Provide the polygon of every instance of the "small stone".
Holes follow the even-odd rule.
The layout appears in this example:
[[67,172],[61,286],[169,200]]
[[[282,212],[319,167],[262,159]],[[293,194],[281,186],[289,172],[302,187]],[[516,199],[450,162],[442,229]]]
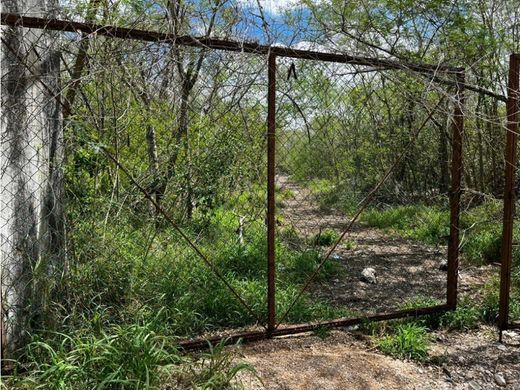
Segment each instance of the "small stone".
[[507,383],[504,377],[501,373],[496,373],[494,376],[495,381],[499,386],[504,387],[508,384]]
[[476,382],[475,381],[472,381],[468,382],[468,387],[473,390],[481,390],[481,386]]
[[507,347],[504,344],[500,343],[496,343],[495,345],[498,350],[503,351],[507,351]]
[[371,284],[376,284],[377,282],[376,273],[374,269],[372,268],[366,268],[362,270],[361,275],[361,281]]
[[448,264],[447,260],[443,260],[440,264],[439,266],[439,270],[442,271],[447,271],[448,269]]

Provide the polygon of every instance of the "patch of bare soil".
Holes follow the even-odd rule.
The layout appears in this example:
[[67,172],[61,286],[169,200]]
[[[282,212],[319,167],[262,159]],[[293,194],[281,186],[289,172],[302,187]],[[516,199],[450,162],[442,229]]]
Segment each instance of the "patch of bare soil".
[[488,328],[468,333],[431,334],[434,340],[431,362],[422,364],[394,359],[378,353],[367,339],[362,336],[337,330],[324,340],[310,334],[275,339],[242,346],[241,351],[245,360],[254,366],[257,372],[257,377],[245,376],[240,379],[247,389],[289,389],[312,390],[316,389],[391,390],[403,389],[418,390],[452,389],[456,390],[501,389],[520,389],[520,334],[512,332],[506,333],[503,345],[496,342],[497,334]]
[[[324,282],[315,282],[311,287],[312,294],[336,305],[364,314],[371,314],[392,311],[402,307],[407,300],[420,296],[432,298],[444,302],[446,293],[446,272],[440,269],[440,265],[447,257],[447,248],[443,246],[429,246],[401,238],[378,229],[368,227],[357,222],[328,259],[337,263],[342,271],[338,276]],[[282,227],[293,227],[303,243],[326,229],[332,229],[341,234],[346,229],[350,218],[335,210],[321,208],[315,195],[309,190],[291,181],[287,175],[277,175],[277,185],[289,195],[279,205],[283,217]],[[461,292],[472,295],[477,294],[480,287],[490,278],[490,274],[497,271],[497,267],[493,266],[476,267],[461,263],[459,277]],[[364,268],[374,268],[378,280],[376,284],[370,284],[361,280],[361,274]],[[324,248],[325,254],[330,248]]]

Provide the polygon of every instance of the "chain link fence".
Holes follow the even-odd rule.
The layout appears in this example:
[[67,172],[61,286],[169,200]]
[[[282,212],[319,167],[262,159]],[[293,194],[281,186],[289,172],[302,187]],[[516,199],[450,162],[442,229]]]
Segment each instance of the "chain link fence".
[[[245,339],[314,329],[322,324],[333,326],[370,318],[381,319],[453,309],[457,294],[458,247],[467,254],[466,235],[489,222],[492,233],[501,212],[498,200],[486,194],[486,183],[461,182],[461,146],[487,126],[501,131],[500,109],[488,119],[463,109],[462,69],[401,64],[389,61],[208,39],[198,40],[64,22],[46,30],[5,26],[2,86],[2,264],[2,313],[4,340],[22,338],[43,326],[60,331],[91,332],[137,321],[162,334],[185,338],[199,336],[220,338],[240,332]],[[461,284],[471,290],[487,281],[488,276],[463,262]],[[275,59],[274,79],[268,79],[267,56]],[[462,110],[467,124],[480,130],[463,135]],[[488,148],[503,147],[489,138]],[[480,280],[466,285],[466,277]]]

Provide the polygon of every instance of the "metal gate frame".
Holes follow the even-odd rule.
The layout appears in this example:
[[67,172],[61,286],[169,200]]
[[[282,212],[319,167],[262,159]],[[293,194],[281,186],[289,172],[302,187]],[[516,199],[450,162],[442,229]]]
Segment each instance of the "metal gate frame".
[[509,58],[509,65],[506,110],[507,114],[506,133],[505,168],[504,204],[503,209],[503,224],[501,248],[501,266],[500,285],[499,308],[498,325],[500,333],[500,340],[502,340],[502,331],[511,328],[520,328],[520,321],[514,322],[510,322],[509,317],[509,311],[512,265],[513,229],[515,210],[515,205],[517,196],[516,191],[516,174],[518,133],[519,127],[520,95],[520,54],[512,53]]
[[[152,42],[160,42],[188,46],[263,55],[267,57],[268,82],[267,149],[267,284],[267,298],[268,319],[265,331],[238,333],[225,337],[226,342],[231,343],[240,339],[246,341],[263,339],[277,336],[311,331],[320,327],[343,327],[370,321],[380,321],[429,314],[439,313],[455,309],[457,304],[459,244],[459,222],[462,170],[462,143],[464,127],[464,93],[466,89],[482,93],[503,101],[504,97],[479,87],[466,84],[464,68],[441,65],[415,64],[383,59],[287,48],[283,47],[202,37],[178,36],[166,33],[52,19],[29,17],[13,14],[1,13],[1,24],[16,27],[43,29],[65,32],[80,32],[101,35],[113,38],[128,39]],[[425,75],[435,82],[456,88],[452,130],[452,149],[450,205],[450,233],[448,247],[448,262],[446,303],[434,306],[424,307],[354,318],[344,318],[316,323],[308,323],[280,326],[290,309],[276,323],[275,300],[275,255],[276,223],[275,219],[276,119],[276,57],[281,57],[339,63],[372,67],[374,71],[389,70],[406,70]],[[211,342],[221,341],[222,337],[182,340],[179,345],[186,350],[204,348]],[[185,237],[187,241],[213,271],[216,277],[221,278],[217,270],[211,267],[211,262]],[[374,188],[373,192],[377,191],[387,178],[398,161],[385,174],[382,181]],[[342,239],[361,212],[362,207],[352,220],[336,244]],[[157,207],[160,211],[174,227],[182,233],[165,211]],[[438,76],[441,74],[448,74],[456,77],[456,81]],[[140,191],[151,200],[150,195],[134,181]],[[300,297],[312,279],[312,275],[296,299]],[[248,307],[237,295],[241,303]],[[330,253],[321,264],[329,258]],[[228,286],[235,295],[235,291]]]

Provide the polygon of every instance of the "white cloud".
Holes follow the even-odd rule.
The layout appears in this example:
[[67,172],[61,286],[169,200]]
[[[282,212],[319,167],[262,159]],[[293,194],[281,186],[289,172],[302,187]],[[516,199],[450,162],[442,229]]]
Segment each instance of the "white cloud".
[[249,8],[258,8],[258,2],[264,11],[273,14],[282,14],[285,10],[293,8],[299,5],[299,1],[295,0],[237,0],[238,3],[243,5]]

